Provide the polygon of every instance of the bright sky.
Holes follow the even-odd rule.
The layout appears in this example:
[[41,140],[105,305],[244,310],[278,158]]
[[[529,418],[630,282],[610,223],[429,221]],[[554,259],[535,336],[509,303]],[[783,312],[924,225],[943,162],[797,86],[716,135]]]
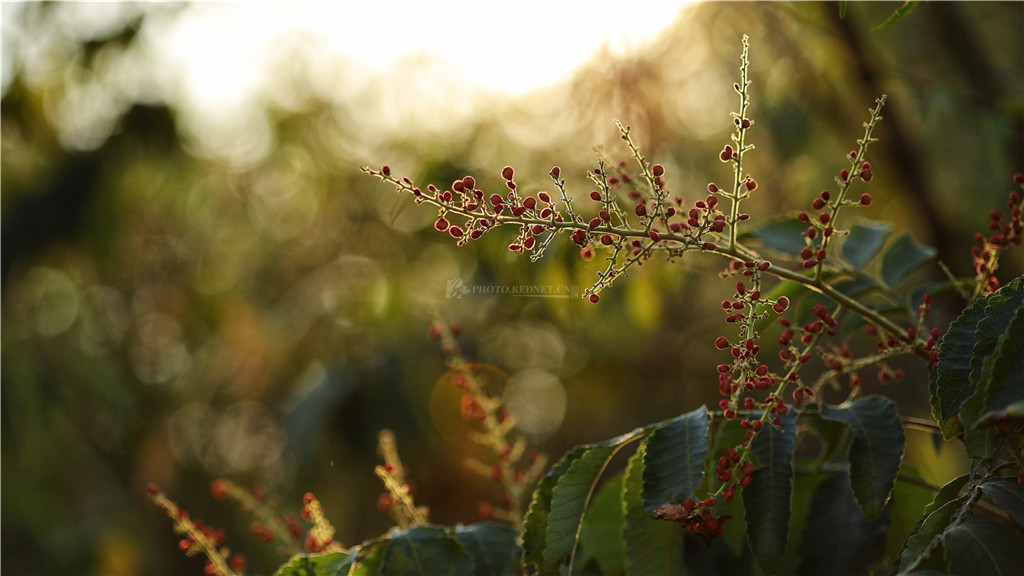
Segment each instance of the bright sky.
[[628,2],[601,0],[585,2],[522,0],[513,3],[458,0],[384,0],[352,2],[345,0],[334,2],[193,4],[174,29],[171,47],[192,87],[202,97],[231,101],[234,92],[249,90],[258,81],[259,59],[280,39],[282,31],[294,29],[309,35],[309,39],[383,72],[402,59],[427,52],[440,57],[478,82],[481,87],[513,96],[559,82],[604,45],[619,53],[647,44],[676,19],[686,0],[632,0]]

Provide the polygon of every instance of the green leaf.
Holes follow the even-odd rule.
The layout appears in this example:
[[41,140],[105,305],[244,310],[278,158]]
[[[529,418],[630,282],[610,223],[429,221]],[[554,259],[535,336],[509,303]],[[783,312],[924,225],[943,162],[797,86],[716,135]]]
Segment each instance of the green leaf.
[[542,553],[543,565],[542,573],[558,573],[560,565],[568,564],[570,574],[575,567],[576,555],[579,540],[582,517],[593,494],[600,477],[612,456],[626,443],[639,437],[638,433],[630,433],[602,443],[585,446],[583,452],[570,463],[568,470],[558,478],[551,492],[550,509],[547,519],[547,529],[545,539],[545,547]]
[[992,478],[979,483],[984,495],[1009,515],[1018,526],[1024,526],[1024,487],[1017,483],[1016,478]]
[[[868,521],[851,494],[851,481],[849,472],[844,470],[831,475],[818,486],[814,494],[809,515],[800,544],[802,558],[800,574],[865,574],[873,564],[879,560],[885,551],[885,539],[888,526],[888,509],[876,521]],[[836,536],[842,534],[842,545],[836,546]]]
[[806,245],[803,235],[809,225],[791,218],[787,219],[770,221],[758,228],[752,231],[752,235],[768,248],[783,255],[798,255]]
[[921,245],[908,235],[903,235],[896,239],[884,253],[881,268],[881,278],[890,287],[895,287],[912,272],[935,256],[935,248]]
[[475,568],[473,573],[478,576],[512,576],[518,573],[519,558],[521,551],[517,541],[518,534],[516,530],[508,526],[486,523],[479,523],[464,527],[457,527],[455,536],[473,560]]
[[530,507],[525,518],[523,538],[523,560],[524,566],[535,565],[539,571],[544,567],[544,552],[546,545],[548,523],[553,489],[558,479],[568,471],[572,463],[586,452],[587,446],[579,446],[569,452],[542,478],[534,492]]
[[442,528],[427,526],[418,526],[407,530],[393,533],[384,555],[383,561],[380,567],[380,574],[386,576],[417,576],[472,575],[474,571],[474,563],[469,554],[451,532]]
[[949,439],[958,435],[963,429],[956,417],[965,401],[972,396],[976,389],[970,378],[972,359],[977,338],[977,328],[979,323],[985,316],[985,304],[983,300],[977,300],[963,312],[950,326],[939,342],[937,360],[937,370],[931,373],[930,396],[933,417],[941,427],[945,438]]
[[767,574],[774,574],[778,563],[785,551],[788,535],[793,478],[793,465],[792,456],[796,435],[796,413],[792,411],[782,420],[781,431],[773,427],[767,427],[757,434],[752,447],[761,467],[753,472],[751,484],[744,489],[743,499],[746,516],[749,545],[763,572]]
[[1024,400],[1024,348],[1024,305],[1021,305],[1007,328],[1003,333],[992,356],[991,369],[984,372],[984,377],[979,389],[984,392],[983,412],[1004,412],[1012,405]]
[[821,406],[822,417],[828,420],[838,421],[848,426],[854,437],[849,454],[851,482],[854,497],[869,520],[875,520],[885,507],[893,488],[904,450],[905,436],[898,409],[893,401],[881,396],[868,396],[839,407]]
[[839,14],[840,20],[845,19],[847,8],[847,0],[839,0]]
[[625,550],[622,537],[624,522],[622,499],[623,483],[623,475],[619,474],[604,484],[592,502],[583,518],[580,537],[582,556],[578,564],[582,569],[590,560],[594,561],[602,574],[616,574],[624,572],[625,560]]
[[964,522],[948,529],[943,535],[943,544],[946,550],[946,560],[950,574],[969,576],[980,574],[1019,574],[1024,566],[1024,536],[1020,532],[1000,523],[986,519],[973,519]]
[[709,436],[710,416],[704,406],[656,427],[648,438],[644,466],[643,478],[644,488],[643,495],[644,507],[650,512],[669,502],[682,502],[685,498],[694,496],[703,479],[705,461],[709,447]]
[[279,567],[273,576],[347,576],[359,552],[358,548],[350,552],[337,552],[322,554],[300,554],[293,557],[286,563]]
[[929,556],[934,548],[940,544],[939,537],[949,524],[954,515],[968,498],[967,494],[960,497],[960,492],[969,480],[969,475],[963,475],[951,481],[942,487],[931,503],[925,508],[923,516],[914,531],[907,540],[894,568],[899,569],[901,573],[911,571],[923,560]]
[[643,505],[643,478],[646,443],[645,439],[630,460],[624,477],[622,499],[625,521],[623,532],[626,556],[626,574],[633,576],[672,576],[683,573],[683,528],[674,522],[653,519]]
[[[1008,331],[1017,311],[1024,302],[1024,279],[1018,278],[995,293],[975,302],[970,308],[983,307],[983,316],[978,320],[973,335],[973,346],[967,385],[972,394],[960,406],[959,422],[964,432],[964,441],[970,456],[976,458],[987,458],[994,451],[995,441],[994,431],[989,427],[980,425],[986,413],[986,402],[993,384],[993,368],[996,364],[997,357],[1003,357],[999,349],[1002,336]],[[1007,341],[1009,357],[999,361],[1001,366],[995,385],[1006,392],[1006,398],[1011,400],[1019,386],[1014,384],[1015,376],[1012,372],[1013,357],[1018,356],[1019,339],[1012,338]],[[939,356],[940,368],[943,358],[942,349],[940,344]],[[1011,363],[1009,374],[1003,362]]]
[[892,225],[885,222],[856,222],[850,228],[850,232],[842,245],[841,254],[855,269],[863,269],[875,256],[883,245],[886,238],[892,229]]
[[884,22],[871,30],[872,33],[876,33],[885,30],[903,19],[915,10],[918,4],[918,0],[906,0],[903,5],[899,8]]

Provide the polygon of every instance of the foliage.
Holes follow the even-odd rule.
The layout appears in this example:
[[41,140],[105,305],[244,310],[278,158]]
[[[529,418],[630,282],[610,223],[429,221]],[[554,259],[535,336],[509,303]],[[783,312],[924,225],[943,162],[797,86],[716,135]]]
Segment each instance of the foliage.
[[[886,569],[899,573],[1005,573],[1024,563],[1024,460],[1024,350],[1024,277],[1000,287],[994,274],[1003,250],[1022,243],[1021,195],[1011,191],[1007,215],[993,211],[989,237],[979,236],[973,254],[976,277],[917,287],[914,272],[934,259],[935,251],[904,234],[889,242],[889,223],[849,220],[848,211],[872,204],[872,194],[851,191],[875,177],[868,155],[886,98],[879,97],[831,190],[822,191],[807,210],[760,226],[742,207],[760,188],[743,161],[753,148],[748,50],[744,37],[733,138],[718,156],[732,170],[730,185],[707,184],[707,194],[691,205],[668,189],[665,167],[644,157],[627,126],[617,125],[635,169],[599,153],[598,167],[588,174],[596,189],[585,198],[573,197],[558,166],[548,172],[556,192],[523,193],[511,166],[501,171],[505,194],[483,192],[473,175],[457,179],[445,190],[393,176],[389,166],[365,171],[438,211],[434,228],[462,246],[509,226],[517,232],[507,249],[539,259],[559,235],[568,235],[585,261],[606,252],[608,264],[583,296],[596,305],[603,291],[659,254],[674,262],[692,252],[726,259],[722,277],[736,283],[734,294],[721,305],[732,334],[718,336],[712,344],[728,360],[716,369],[720,402],[610,439],[572,448],[542,476],[543,459],[525,458],[525,441],[509,439],[516,420],[480,379],[483,367],[464,358],[450,326],[438,320],[431,331],[448,357],[463,416],[483,428],[472,439],[489,450],[493,463],[473,465],[504,488],[503,526],[484,524],[450,528],[428,524],[426,511],[415,506],[391,436],[381,436],[384,465],[376,470],[388,489],[381,507],[395,515],[397,529],[352,548],[337,550],[314,497],[308,495],[302,515],[313,523],[303,553],[286,563],[277,574],[583,574],[592,572],[636,574],[715,573],[863,573]],[[880,381],[901,383],[905,373],[892,363],[903,356],[931,365],[932,431],[965,445],[971,470],[940,489],[921,513],[919,498],[901,497],[923,482],[904,464],[905,420],[892,398],[863,392],[860,372],[875,371]],[[934,289],[965,295],[970,305],[941,338],[939,328],[927,328]],[[228,552],[209,545],[201,529],[175,524],[186,535],[186,552],[207,554],[211,571],[228,574]],[[859,328],[876,340],[876,352],[855,358],[845,340]],[[778,330],[778,363],[761,352],[771,330]],[[608,473],[618,453],[637,446],[621,474]],[[178,523],[181,517],[158,490],[153,496]],[[597,215],[585,218],[580,203],[596,202]],[[524,519],[525,488],[537,482]],[[821,446],[815,456],[800,448],[813,439]],[[808,372],[820,361],[823,369],[816,379]],[[839,552],[834,551],[836,535],[843,535]],[[914,524],[909,533],[891,528]],[[1024,190],[1024,174],[1014,180]]]

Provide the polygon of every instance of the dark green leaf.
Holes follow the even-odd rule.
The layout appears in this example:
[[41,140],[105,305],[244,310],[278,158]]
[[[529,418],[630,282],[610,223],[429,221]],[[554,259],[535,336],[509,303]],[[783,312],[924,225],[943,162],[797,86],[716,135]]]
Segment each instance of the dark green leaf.
[[898,9],[884,22],[878,26],[872,29],[872,33],[876,33],[884,30],[895,24],[910,14],[918,5],[918,0],[906,0],[902,6]]
[[474,564],[471,557],[451,532],[442,528],[427,526],[419,526],[392,534],[380,568],[380,574],[385,575],[419,576],[470,575],[474,574]]
[[542,478],[534,492],[530,507],[525,519],[523,538],[523,565],[535,565],[539,571],[544,568],[543,555],[546,545],[548,521],[553,489],[558,479],[568,471],[572,463],[586,452],[587,446],[579,446],[569,452]]
[[881,268],[881,278],[889,287],[895,287],[912,272],[935,256],[935,249],[931,247],[920,245],[908,235],[903,235],[893,242],[884,253]]
[[946,557],[949,573],[953,575],[973,576],[980,574],[1020,574],[1024,564],[1024,536],[1018,531],[1003,524],[987,519],[973,519],[964,522],[947,530],[943,535],[943,544],[946,550]]
[[780,559],[785,551],[788,535],[793,477],[793,465],[792,456],[796,435],[795,412],[789,412],[782,422],[781,431],[773,427],[766,427],[756,437],[752,447],[761,467],[753,472],[751,484],[744,489],[743,497],[750,547],[763,572],[767,574],[774,574]]
[[545,547],[542,553],[544,572],[553,574],[558,572],[561,565],[568,564],[571,573],[575,565],[576,555],[582,518],[598,482],[609,460],[625,443],[638,438],[637,433],[631,433],[603,443],[586,446],[583,452],[572,461],[567,471],[557,479],[551,492],[550,509],[547,519],[547,528],[545,540]]
[[484,523],[456,528],[456,537],[473,560],[475,568],[474,574],[478,576],[511,576],[518,573],[519,558],[521,551],[517,541],[518,534],[516,530],[508,526]]
[[669,502],[682,502],[685,498],[694,496],[698,487],[703,482],[704,466],[709,447],[709,432],[710,418],[705,406],[658,426],[648,438],[643,473],[644,489],[643,493],[644,507],[650,512]]
[[803,235],[809,225],[794,219],[770,221],[751,233],[768,248],[785,255],[798,255],[806,245]]
[[969,480],[969,475],[964,475],[951,481],[942,487],[932,502],[926,507],[921,520],[906,542],[895,567],[902,572],[912,571],[918,563],[927,558],[935,547],[940,544],[939,537],[949,524],[954,515],[969,497],[967,495],[959,496],[960,492]]
[[985,303],[979,299],[965,310],[961,314],[951,325],[940,341],[938,347],[937,370],[931,373],[930,395],[933,418],[940,424],[945,438],[949,439],[958,435],[964,429],[955,417],[961,411],[961,406],[977,389],[970,379],[972,357],[977,338],[977,325],[985,316]]
[[338,552],[323,554],[302,554],[294,556],[291,560],[284,564],[275,572],[273,576],[347,576],[358,553],[358,548],[351,552]]
[[839,16],[841,20],[845,18],[847,7],[847,0],[839,0]]
[[[872,565],[880,559],[885,550],[885,537],[888,526],[888,510],[873,522],[867,519],[852,496],[849,472],[844,471],[833,474],[821,483],[815,491],[808,520],[804,529],[800,547],[803,559],[800,566],[800,573],[806,574],[857,575],[867,573]],[[836,546],[836,536],[842,534],[842,545]]]
[[626,555],[626,574],[634,576],[674,576],[683,572],[683,528],[674,522],[653,519],[643,505],[643,472],[646,448],[646,440],[631,458],[624,477],[622,498],[625,521],[623,533]]
[[856,269],[863,269],[875,256],[883,245],[886,238],[892,229],[892,225],[885,222],[856,222],[850,228],[850,232],[842,245],[842,256]]
[[991,369],[983,372],[984,378],[980,385],[984,395],[982,410],[986,412],[1005,412],[1009,406],[1024,400],[1024,303],[1017,310],[1015,316],[1001,337],[992,356]]
[[1024,527],[1024,487],[1019,484],[1015,478],[992,478],[984,481],[980,484],[983,494],[1009,515],[1018,526]]
[[975,384],[985,381],[983,377],[984,365],[985,360],[995,352],[1002,336],[1008,329],[1015,315],[1024,302],[1024,278],[1018,278],[994,293],[974,303],[983,305],[984,316],[977,322],[975,343],[972,351],[970,379]]
[[868,396],[839,407],[821,406],[822,417],[828,420],[838,421],[848,426],[854,437],[849,454],[851,482],[855,498],[869,520],[875,520],[885,507],[891,493],[903,454],[905,437],[898,410],[893,400],[880,396]]
[[[1002,336],[1007,332],[1017,311],[1024,302],[1024,279],[1018,278],[995,293],[975,302],[970,308],[983,307],[983,315],[978,321],[973,335],[974,339],[967,385],[972,394],[961,404],[959,421],[964,431],[964,441],[970,456],[977,458],[986,458],[991,455],[995,445],[994,429],[980,424],[987,411],[986,402],[994,382],[1000,390],[1005,391],[1007,399],[1011,399],[1020,385],[1015,383],[1017,374],[1012,373],[1012,364],[1021,356],[1016,351],[1020,341],[1015,339],[1008,340],[1009,357],[1000,361],[1000,377],[994,381],[992,369],[996,364],[996,358],[1002,355],[999,349]],[[943,355],[940,346],[939,362],[941,370]]]
[[580,539],[582,559],[576,564],[583,567],[591,560],[595,561],[602,574],[615,574],[623,572],[625,564],[625,551],[622,536],[624,522],[622,496],[623,484],[623,474],[618,474],[612,479],[606,482],[593,500],[583,519]]

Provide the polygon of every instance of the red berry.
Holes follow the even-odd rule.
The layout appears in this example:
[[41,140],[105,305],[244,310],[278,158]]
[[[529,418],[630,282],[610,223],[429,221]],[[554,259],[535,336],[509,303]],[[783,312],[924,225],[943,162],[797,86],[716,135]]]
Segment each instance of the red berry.
[[159,488],[157,484],[152,482],[148,484],[147,485],[147,492],[150,496],[154,496],[159,492]]
[[465,189],[470,190],[475,189],[475,178],[471,176],[467,176],[463,178],[462,183]]
[[507,181],[511,181],[514,176],[514,172],[513,168],[509,166],[505,166],[501,172],[502,177]]
[[720,350],[724,350],[730,346],[729,340],[725,336],[721,336],[716,339],[715,344],[716,348]]
[[718,186],[714,183],[709,183],[707,186],[708,191],[711,193],[717,193],[719,189]]
[[599,192],[595,190],[590,192],[590,198],[595,201],[601,201],[602,199],[600,192]]
[[462,180],[457,180],[452,183],[451,189],[455,192],[462,192],[465,188],[464,184]]
[[872,201],[872,197],[869,193],[865,193],[861,195],[860,199],[860,203],[865,206],[871,205]]
[[528,209],[534,209],[536,206],[536,199],[531,196],[527,196],[523,201],[523,206]]
[[385,177],[390,176],[391,172],[391,170],[389,166],[388,165],[384,165],[381,170],[381,172]]
[[647,212],[646,205],[641,203],[636,206],[634,210],[635,214],[639,217],[645,216]]
[[224,480],[220,479],[216,479],[211,482],[210,490],[213,497],[217,499],[222,499],[226,497],[226,488]]
[[1013,178],[1013,181],[1018,184],[1024,184],[1024,173],[1016,173]]
[[303,497],[303,501],[305,505],[309,505],[311,503],[315,500],[315,497],[312,492],[306,492]]
[[652,168],[652,174],[657,177],[663,176],[665,171],[663,166],[659,164],[655,164]]
[[551,170],[550,173],[553,177],[558,178],[560,177],[560,169],[558,166],[554,166]]
[[538,198],[542,201],[546,203],[550,203],[551,199],[549,194],[548,193],[544,191],[540,191],[539,193],[538,191]]
[[588,299],[591,303],[595,303],[599,302],[600,298],[601,297],[597,294],[591,294]]
[[709,251],[713,251],[717,249],[717,245],[713,242],[704,242],[702,245],[703,250]]
[[648,235],[651,240],[655,242],[661,241],[660,240],[660,235],[657,229],[653,228],[649,230]]
[[434,222],[434,228],[438,231],[443,231],[447,230],[449,226],[449,222],[444,218],[440,218]]

